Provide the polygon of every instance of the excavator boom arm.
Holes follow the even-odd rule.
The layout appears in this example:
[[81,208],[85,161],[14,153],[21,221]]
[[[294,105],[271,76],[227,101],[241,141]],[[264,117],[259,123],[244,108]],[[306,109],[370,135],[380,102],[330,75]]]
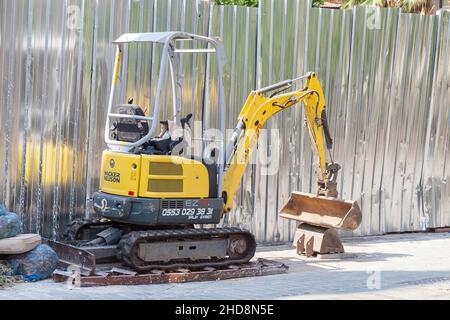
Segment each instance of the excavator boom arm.
[[[225,171],[223,183],[223,195],[225,203],[224,212],[229,212],[232,207],[234,195],[238,188],[242,177],[249,162],[259,136],[267,121],[276,114],[302,102],[305,109],[306,123],[310,137],[315,160],[315,167],[319,186],[327,183],[327,165],[325,155],[325,147],[331,149],[332,141],[329,133],[325,110],[325,101],[321,85],[315,73],[307,73],[306,82],[302,90],[283,92],[293,86],[294,80],[284,81],[276,85],[254,91],[250,93],[238,118],[238,124],[234,131],[227,149]],[[324,143],[325,136],[326,146]]]

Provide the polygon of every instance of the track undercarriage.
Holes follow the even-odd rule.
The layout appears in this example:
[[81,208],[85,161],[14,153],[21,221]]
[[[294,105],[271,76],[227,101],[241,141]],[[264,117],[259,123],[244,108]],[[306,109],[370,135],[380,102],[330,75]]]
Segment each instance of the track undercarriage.
[[[77,220],[71,223],[66,233],[66,243],[78,248],[83,249],[93,254],[95,258],[110,262],[120,262],[138,272],[144,272],[154,270],[165,270],[177,268],[215,268],[246,263],[253,257],[256,247],[254,236],[250,232],[237,228],[230,227],[222,228],[196,228],[192,225],[150,227],[124,224],[104,219],[102,220]],[[63,247],[65,243],[60,243]]]

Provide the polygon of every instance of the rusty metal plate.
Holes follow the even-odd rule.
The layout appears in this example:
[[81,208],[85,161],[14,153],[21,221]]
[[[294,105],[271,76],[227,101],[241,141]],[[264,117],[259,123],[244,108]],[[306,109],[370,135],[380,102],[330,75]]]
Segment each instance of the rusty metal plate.
[[[259,259],[255,262],[240,265],[236,267],[219,269],[209,268],[205,270],[179,270],[179,272],[156,272],[150,271],[150,273],[133,275],[129,273],[125,270],[121,271],[116,268],[112,269],[110,273],[97,274],[89,276],[81,275],[78,280],[78,285],[82,287],[104,286],[113,285],[133,285],[150,284],[173,283],[180,283],[198,281],[212,281],[248,277],[271,275],[285,273],[289,270],[285,264],[279,262],[263,259]],[[73,276],[72,273],[60,270],[56,270],[53,274],[53,280],[56,282],[69,282]]]

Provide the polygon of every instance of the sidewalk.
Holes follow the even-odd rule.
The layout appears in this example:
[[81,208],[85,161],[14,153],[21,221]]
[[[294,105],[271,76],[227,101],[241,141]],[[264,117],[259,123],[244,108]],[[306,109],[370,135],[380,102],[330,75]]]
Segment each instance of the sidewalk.
[[288,246],[259,247],[256,256],[283,262],[290,268],[288,273],[279,275],[209,282],[195,282],[180,284],[147,285],[135,286],[118,286],[87,288],[69,288],[64,284],[54,283],[51,279],[35,283],[24,283],[0,290],[0,299],[450,299],[450,233],[416,233],[408,234],[364,237],[343,239],[347,254],[343,259],[324,259],[300,257]]

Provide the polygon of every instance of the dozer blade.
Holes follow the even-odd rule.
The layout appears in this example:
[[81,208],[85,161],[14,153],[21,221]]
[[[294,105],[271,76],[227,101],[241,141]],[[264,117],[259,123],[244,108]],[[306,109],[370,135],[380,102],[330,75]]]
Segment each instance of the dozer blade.
[[291,219],[317,226],[324,227],[348,230],[355,230],[360,225],[362,217],[361,215],[361,211],[356,201],[345,201],[327,197],[316,196],[311,194],[298,192],[293,192],[287,202],[280,211],[280,216],[289,219]]
[[60,267],[66,268],[70,266],[79,268],[80,274],[85,275],[91,275],[95,270],[96,262],[95,255],[85,250],[72,245],[44,238],[43,237],[43,242],[52,248],[57,254],[59,259],[59,263]]
[[280,216],[289,219],[295,220],[301,222],[299,225],[295,234],[294,245],[297,249],[297,253],[306,255],[308,257],[317,254],[340,253],[344,252],[343,246],[335,229],[354,230],[360,225],[362,217],[360,209],[356,201],[345,201],[327,197],[315,196],[310,194],[298,192],[293,192],[287,202],[280,211]]

